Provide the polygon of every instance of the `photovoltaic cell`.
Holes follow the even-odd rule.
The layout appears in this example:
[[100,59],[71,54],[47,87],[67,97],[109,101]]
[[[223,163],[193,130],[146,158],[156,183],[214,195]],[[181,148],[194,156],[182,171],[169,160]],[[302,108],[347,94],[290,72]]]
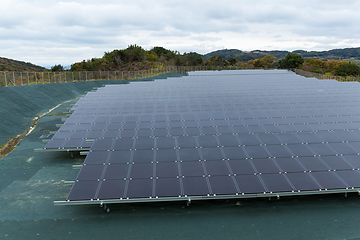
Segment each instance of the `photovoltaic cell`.
[[358,83],[343,83],[335,81],[308,79],[283,70],[254,71],[212,71],[194,72],[180,79],[161,79],[150,82],[134,82],[124,85],[108,85],[81,97],[72,109],[73,113],[43,148],[70,151],[89,150],[88,154],[67,199],[69,202],[107,200],[142,201],[171,199],[198,198],[221,196],[264,196],[271,193],[300,194],[304,191],[309,192],[358,190],[360,179],[360,87]]
[[184,193],[186,196],[206,196],[211,194],[208,188],[208,185],[205,177],[186,177],[182,179],[183,183]]
[[157,178],[156,181],[155,196],[158,197],[172,197],[176,196],[177,197],[182,195],[181,190],[180,180],[177,178]]
[[254,194],[267,192],[267,191],[264,187],[264,186],[261,182],[258,176],[254,175],[236,175],[235,178],[239,187],[241,193],[248,194]]
[[212,193],[218,195],[234,195],[239,192],[238,191],[234,182],[233,178],[229,176],[212,176],[208,178],[212,189]]
[[287,173],[286,176],[297,190],[304,191],[306,191],[317,190],[321,188],[315,181],[313,177],[308,173],[304,172],[296,172],[292,173]]
[[286,179],[283,174],[262,174],[261,177],[265,184],[268,191],[271,192],[290,192],[294,190]]
[[123,198],[126,184],[126,181],[124,180],[106,180],[101,183],[101,187],[97,197],[99,199],[119,199]]

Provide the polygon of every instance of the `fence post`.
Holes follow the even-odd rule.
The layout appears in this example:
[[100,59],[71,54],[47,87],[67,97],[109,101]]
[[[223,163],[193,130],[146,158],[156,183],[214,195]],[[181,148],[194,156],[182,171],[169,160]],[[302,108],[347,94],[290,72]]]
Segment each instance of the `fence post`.
[[21,85],[23,85],[22,74],[22,72],[20,72]]
[[5,82],[6,87],[7,85],[6,72],[4,70]]
[[13,71],[13,78],[14,86],[16,86],[15,77],[15,73]]

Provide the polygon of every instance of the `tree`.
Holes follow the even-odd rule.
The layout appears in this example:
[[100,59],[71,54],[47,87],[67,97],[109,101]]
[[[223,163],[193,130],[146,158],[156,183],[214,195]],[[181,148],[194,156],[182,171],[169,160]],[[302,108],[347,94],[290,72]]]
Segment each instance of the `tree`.
[[337,70],[336,68],[335,74],[341,76],[356,76],[360,75],[360,67],[354,63],[348,62],[343,62],[343,64],[342,62]]
[[270,55],[267,55],[260,59],[257,59],[252,62],[255,68],[260,69],[271,69],[275,68],[275,64],[274,63],[275,57]]
[[227,65],[227,61],[223,58],[220,56],[213,56],[208,62],[207,60],[207,65],[214,66],[225,66]]
[[278,68],[287,69],[296,68],[303,64],[304,63],[304,59],[298,54],[294,53],[288,53],[285,58],[278,61],[277,66],[278,64]]
[[237,61],[238,60],[234,57],[230,57],[229,60],[230,65],[232,65],[232,66],[236,65]]
[[55,64],[52,68],[51,66],[51,71],[53,72],[57,72],[64,71],[64,67],[60,64],[56,65]]
[[162,56],[166,56],[170,53],[171,53],[173,52],[162,47],[158,47],[158,46],[157,47],[153,47],[151,50],[150,48],[150,52],[153,52],[160,57]]
[[186,51],[180,58],[180,65],[191,66],[196,66],[202,64],[203,61],[201,55],[195,52],[186,53]]
[[127,49],[124,50],[126,55],[127,61],[128,62],[137,62],[144,61],[146,58],[146,52],[142,47],[135,44],[133,45],[129,45]]

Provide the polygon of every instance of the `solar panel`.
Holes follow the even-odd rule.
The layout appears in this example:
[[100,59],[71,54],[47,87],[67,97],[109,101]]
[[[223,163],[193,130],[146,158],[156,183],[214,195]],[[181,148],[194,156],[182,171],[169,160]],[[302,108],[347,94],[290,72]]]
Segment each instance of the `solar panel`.
[[360,175],[360,87],[358,83],[308,79],[283,70],[259,71],[244,71],[199,72],[191,73],[186,77],[148,82],[136,82],[125,85],[108,85],[79,99],[73,109],[73,113],[65,122],[44,148],[62,150],[90,150],[67,199],[66,203],[151,201],[232,197],[252,197],[294,194],[314,194],[325,192],[358,191]]

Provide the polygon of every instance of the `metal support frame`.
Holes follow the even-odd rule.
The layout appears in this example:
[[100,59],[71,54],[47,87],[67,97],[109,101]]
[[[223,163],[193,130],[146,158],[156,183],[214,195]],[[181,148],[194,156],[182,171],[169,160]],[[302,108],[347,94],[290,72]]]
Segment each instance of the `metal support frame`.
[[[75,152],[88,151],[91,149],[89,148],[73,148],[69,149],[67,148],[51,149],[37,148],[33,150],[36,152],[48,152],[52,151],[65,152]],[[43,142],[45,140],[44,138]]]
[[327,194],[342,193],[346,193],[357,192],[360,196],[360,188],[353,189],[346,189],[326,190],[295,192],[268,193],[250,194],[225,195],[207,196],[191,196],[191,198],[182,196],[178,197],[147,198],[127,199],[99,199],[72,201],[68,200],[64,201],[54,201],[54,205],[84,205],[95,204],[126,203],[133,203],[156,202],[160,202],[183,201],[183,200],[187,201],[187,206],[194,200],[210,200],[233,199],[260,198],[268,198],[275,197],[280,200],[280,196],[297,196],[316,195]]
[[100,207],[103,207],[104,211],[106,211],[108,214],[110,212],[110,208],[107,207],[106,203],[101,202],[100,205]]

